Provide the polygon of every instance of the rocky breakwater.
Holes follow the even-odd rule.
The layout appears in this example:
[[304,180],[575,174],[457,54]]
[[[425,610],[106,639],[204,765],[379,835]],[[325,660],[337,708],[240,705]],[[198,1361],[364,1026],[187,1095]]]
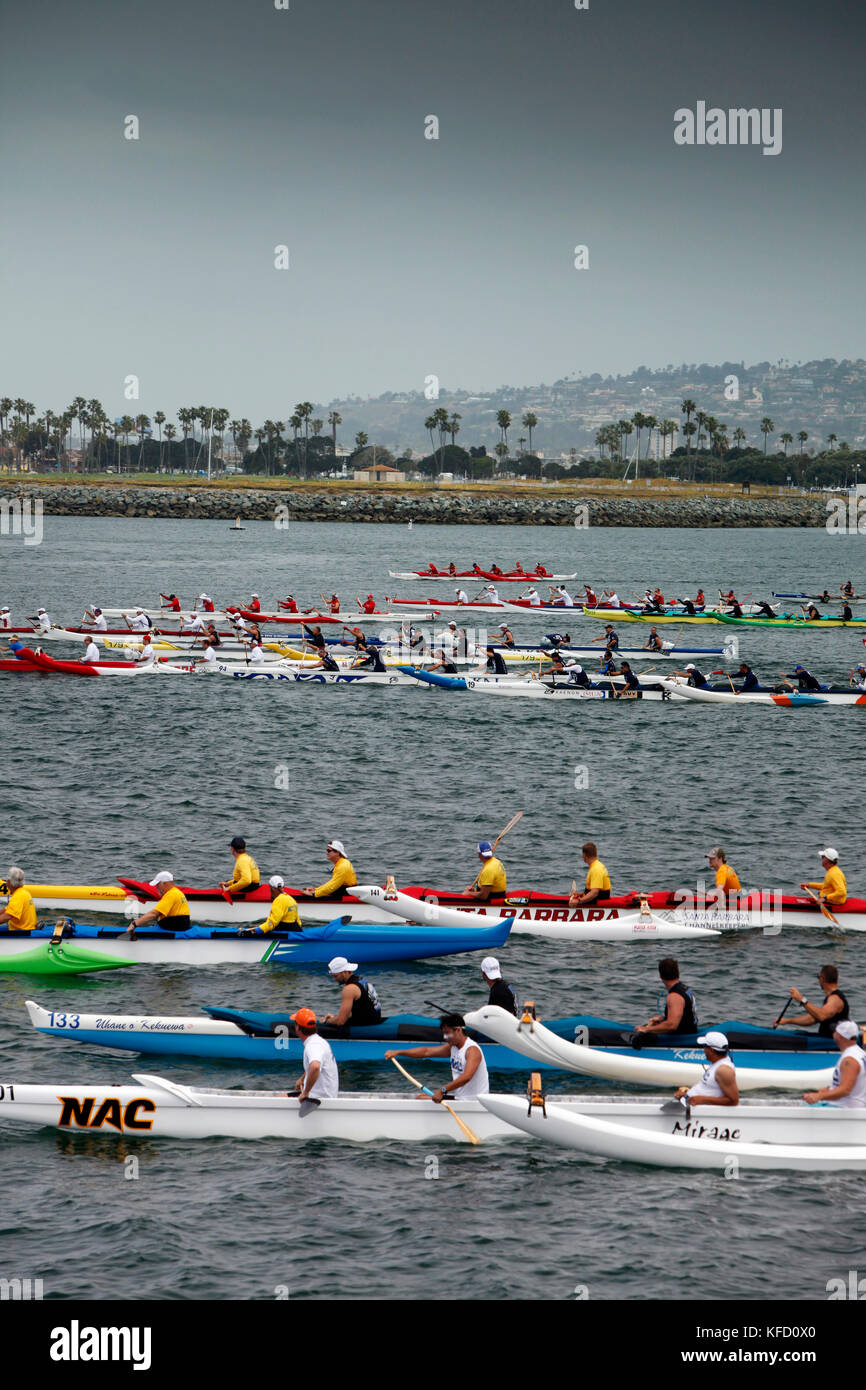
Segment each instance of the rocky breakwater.
[[824,527],[828,509],[824,497],[724,497],[696,494],[689,496],[608,496],[602,493],[531,492],[516,495],[509,490],[473,492],[456,489],[433,489],[423,492],[400,492],[348,486],[316,491],[299,488],[273,489],[126,485],[86,486],[25,483],[9,479],[0,482],[0,505],[40,499],[44,515],[156,518],[194,520],[230,519],[284,521],[330,521],[461,524],[698,528],[763,527]]

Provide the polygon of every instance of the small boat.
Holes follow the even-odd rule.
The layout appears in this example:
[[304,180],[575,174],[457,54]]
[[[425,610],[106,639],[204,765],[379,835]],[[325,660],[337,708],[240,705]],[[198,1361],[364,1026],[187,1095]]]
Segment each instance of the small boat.
[[261,664],[251,667],[219,661],[208,668],[199,668],[199,674],[220,674],[239,680],[265,680],[318,685],[332,684],[339,685],[352,685],[356,684],[417,687],[417,682],[400,670],[380,672],[345,669],[337,672],[321,670],[306,671],[290,666]]
[[[718,938],[721,933],[708,927],[698,927],[659,919],[646,907],[608,922],[562,921],[519,922],[516,915],[519,909],[515,906],[514,929],[523,934],[568,941],[656,941],[660,939],[699,939]],[[458,927],[469,915],[465,910],[443,907],[432,897],[422,899],[392,889],[375,886],[359,886],[354,889],[355,896],[368,906],[378,908],[404,920],[445,927]]]
[[[279,613],[260,613],[245,609],[229,610],[248,620],[257,621],[260,625],[274,623],[283,625],[292,624],[299,628],[304,622],[310,625],[329,625],[348,626],[386,621],[403,623],[413,621],[425,621],[430,617],[429,610],[411,613],[384,611],[376,611],[369,613],[348,610],[335,614],[329,612]],[[297,641],[302,641],[302,633],[297,633]]]
[[31,950],[25,950],[8,957],[0,955],[0,974],[21,974],[47,976],[70,975],[128,967],[132,962],[121,958],[82,949],[66,942],[43,941]]
[[[710,1123],[699,1123],[696,1116],[689,1122],[664,1114],[668,1132],[659,1132],[658,1124],[638,1116],[637,1123],[628,1123],[617,1105],[604,1116],[580,1113],[552,1101],[529,1107],[523,1098],[490,1094],[478,1099],[496,1118],[507,1121],[534,1139],[571,1148],[593,1156],[663,1167],[709,1169],[729,1175],[740,1170],[780,1170],[830,1172],[866,1169],[866,1111],[811,1111],[801,1107],[785,1107],[774,1125],[773,1106],[742,1106],[714,1109]],[[785,1130],[798,1136],[788,1139]]]
[[182,672],[187,675],[191,670],[191,666],[182,667],[178,665],[166,666],[164,658],[158,658],[147,664],[138,665],[131,660],[86,662],[58,660],[25,647],[14,659],[0,659],[0,670],[16,674],[64,675],[90,678],[102,676],[139,676]]
[[[650,1086],[691,1086],[701,1079],[707,1064],[702,1047],[684,1048],[685,1056],[665,1057],[653,1049],[642,1050],[598,1048],[563,1038],[536,1019],[519,1019],[495,1005],[488,1005],[464,1015],[467,1026],[539,1063],[611,1081]],[[803,1051],[773,1051],[768,1061],[766,1053],[757,1048],[753,1050],[737,1050],[734,1054],[739,1090],[778,1089],[815,1089],[829,1085],[839,1052]]]
[[486,676],[465,677],[463,688],[482,694],[490,694],[510,697],[555,700],[559,703],[580,702],[618,701],[624,704],[637,701],[663,702],[674,698],[673,692],[677,687],[673,682],[673,691],[656,684],[641,684],[639,689],[626,689],[623,681],[605,677],[597,679],[597,683],[589,687],[583,687],[569,682],[567,678],[556,679],[543,676],[540,680],[527,679],[519,680]]
[[736,618],[726,614],[718,614],[717,619],[720,623],[736,626],[750,626],[769,628],[821,630],[835,628],[866,628],[866,618],[861,618],[846,620],[837,617],[825,616],[813,619],[791,614],[770,618],[748,617]]
[[[279,1013],[204,1006],[202,1016],[88,1014],[47,1010],[33,1001],[27,1001],[27,1010],[34,1029],[49,1036],[145,1054],[178,1055],[294,1065],[302,1058],[302,1044],[295,1034],[289,1010]],[[544,1029],[568,1044],[578,1043],[608,1057],[706,1065],[703,1050],[697,1044],[697,1034],[683,1037],[675,1043],[651,1035],[645,1044],[632,1025],[606,1019],[579,1015],[548,1020]],[[749,1069],[759,1068],[824,1070],[833,1066],[839,1054],[826,1040],[790,1030],[761,1029],[735,1020],[718,1025],[734,1043],[736,1065]],[[382,1063],[387,1049],[439,1043],[441,1036],[437,1018],[397,1013],[376,1025],[341,1029],[321,1024],[319,1032],[329,1040],[338,1063]],[[489,1038],[483,1031],[471,1030],[483,1047],[490,1071],[525,1071],[528,1063],[523,1052]],[[566,1070],[561,1060],[536,1057],[532,1064],[546,1070]]]
[[[408,960],[499,948],[506,943],[511,927],[510,917],[489,922],[469,918],[461,928],[434,928],[395,922],[392,916],[382,923],[354,922],[347,916],[298,931],[276,931],[264,937],[242,937],[232,928],[194,926],[177,934],[152,926],[137,929],[135,939],[123,936],[120,927],[107,929],[89,923],[71,922],[72,934],[86,950],[122,959],[157,964],[209,965],[236,962],[299,966],[327,962],[336,954],[347,951],[360,963]],[[0,964],[21,954],[32,942],[50,940],[51,928],[34,929],[23,942],[21,933],[0,932]],[[268,908],[256,917],[262,921]]]
[[682,613],[647,614],[624,607],[614,608],[590,608],[583,605],[577,612],[581,616],[616,624],[620,622],[634,622],[656,624],[690,624],[713,623],[721,620],[721,614],[714,612],[697,612],[693,615]]
[[236,519],[234,524],[229,528],[230,532],[236,533],[242,531],[246,529],[241,523],[239,515]]
[[519,574],[515,571],[498,574],[479,569],[452,572],[444,571],[423,571],[399,572],[389,571],[389,577],[403,580],[452,581],[456,579],[465,579],[472,580],[485,579],[494,583],[520,583],[525,586],[531,583],[546,583],[567,582],[577,578],[577,572],[569,573],[554,573],[524,572]]
[[799,592],[801,593],[780,593],[774,591],[773,597],[786,600],[797,600],[810,601],[816,603],[831,603],[836,604],[860,602],[866,601],[866,594],[859,594],[844,596],[840,593],[826,598],[822,594]]
[[779,707],[796,708],[836,705],[853,705],[866,706],[866,691],[832,686],[824,690],[811,692],[762,690],[741,691],[734,689],[690,687],[686,684],[674,682],[667,678],[661,678],[661,684],[669,689],[676,697],[697,703],[730,705],[753,704],[774,705]]

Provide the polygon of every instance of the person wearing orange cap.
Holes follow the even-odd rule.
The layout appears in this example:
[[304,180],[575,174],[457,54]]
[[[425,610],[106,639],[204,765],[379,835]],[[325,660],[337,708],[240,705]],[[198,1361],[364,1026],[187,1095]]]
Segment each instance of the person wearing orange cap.
[[298,1102],[336,1097],[339,1092],[339,1080],[337,1064],[331,1046],[317,1033],[317,1016],[313,1010],[303,1007],[290,1017],[295,1024],[297,1035],[304,1043],[304,1072],[296,1082]]
[[371,614],[375,612],[376,605],[374,595],[369,593],[368,596],[360,606],[365,614]]

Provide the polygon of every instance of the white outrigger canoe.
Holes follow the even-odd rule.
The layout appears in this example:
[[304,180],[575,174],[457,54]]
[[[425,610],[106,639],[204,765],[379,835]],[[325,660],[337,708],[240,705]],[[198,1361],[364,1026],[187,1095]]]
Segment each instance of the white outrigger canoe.
[[[652,911],[642,909],[608,922],[584,921],[535,921],[522,919],[516,914],[512,932],[567,941],[656,941],[660,939],[698,939],[717,938],[722,934],[713,929],[660,920]],[[437,926],[465,926],[468,911],[439,906],[436,902],[376,886],[356,886],[352,894],[366,904],[400,919]]]
[[[574,1111],[552,1100],[530,1108],[518,1097],[489,1094],[479,1098],[484,1108],[531,1138],[577,1150],[593,1156],[663,1167],[709,1169],[729,1175],[740,1170],[846,1171],[866,1169],[866,1111],[849,1109],[807,1110],[803,1107],[781,1107],[780,1124],[772,1125],[773,1106],[714,1108],[710,1118],[701,1106],[701,1118],[675,1121],[673,1132],[662,1132],[657,1125],[625,1118],[624,1107],[612,1105],[607,1115]],[[709,1137],[692,1131],[704,1129],[712,1136],[713,1128],[721,1137]]]
[[[673,1061],[657,1059],[640,1052],[632,1056],[609,1053],[560,1038],[537,1020],[524,1021],[493,1005],[488,1005],[465,1015],[466,1023],[494,1040],[535,1061],[606,1080],[652,1086],[691,1086],[700,1080],[706,1068],[705,1060]],[[822,1088],[830,1084],[833,1069],[809,1067],[768,1068],[747,1066],[747,1052],[734,1055],[739,1091],[773,1089],[802,1091]]]
[[[396,1093],[347,1093],[304,1106],[283,1091],[197,1088],[146,1073],[134,1073],[134,1085],[59,1083],[52,1085],[8,1083],[0,1084],[0,1119],[73,1132],[180,1139],[220,1138],[423,1142],[443,1140],[468,1141],[448,1111],[430,1101]],[[703,1146],[712,1153],[712,1127],[655,1097],[639,1101],[590,1096],[558,1096],[547,1104],[548,1116],[558,1121],[547,1131],[542,1114],[530,1115],[531,1127],[518,1124],[518,1116],[527,1110],[526,1098],[493,1094],[472,1100],[453,1099],[453,1109],[481,1141],[519,1139],[525,1136],[561,1143],[552,1132],[563,1120],[580,1119],[605,1128],[612,1120],[639,1144],[648,1136]],[[825,1109],[808,1113],[803,1106],[763,1104],[738,1106],[712,1116],[717,1131],[733,1136],[726,1142],[758,1145],[801,1144],[817,1155],[828,1145],[848,1148],[849,1157],[866,1148],[866,1117],[862,1112]]]
[[772,691],[725,691],[693,687],[674,681],[668,677],[660,677],[660,683],[678,698],[704,704],[731,705],[753,704],[774,705],[782,708],[839,705],[857,705],[866,707],[866,692],[855,688],[848,690],[833,689],[825,691],[791,691],[787,693]]

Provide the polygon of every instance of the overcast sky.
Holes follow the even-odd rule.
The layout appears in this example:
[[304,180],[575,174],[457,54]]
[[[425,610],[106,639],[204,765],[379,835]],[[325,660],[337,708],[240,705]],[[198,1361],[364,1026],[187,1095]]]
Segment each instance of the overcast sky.
[[[846,1],[591,0],[584,12],[568,0],[298,0],[278,11],[271,0],[3,1],[0,70],[3,206],[1,392],[60,409],[77,394],[101,399],[110,416],[206,402],[252,418],[286,418],[297,401],[421,388],[430,373],[446,388],[535,383],[579,371],[624,372],[639,364],[864,355],[864,10]],[[783,109],[782,152],[773,158],[756,146],[677,146],[673,113],[697,104]],[[123,400],[123,380],[140,377],[140,403]],[[274,269],[274,247],[289,245],[290,269]],[[573,268],[576,244],[589,247],[589,269]],[[141,122],[138,141],[123,138],[129,114]],[[439,140],[425,139],[425,117],[439,117]]]

